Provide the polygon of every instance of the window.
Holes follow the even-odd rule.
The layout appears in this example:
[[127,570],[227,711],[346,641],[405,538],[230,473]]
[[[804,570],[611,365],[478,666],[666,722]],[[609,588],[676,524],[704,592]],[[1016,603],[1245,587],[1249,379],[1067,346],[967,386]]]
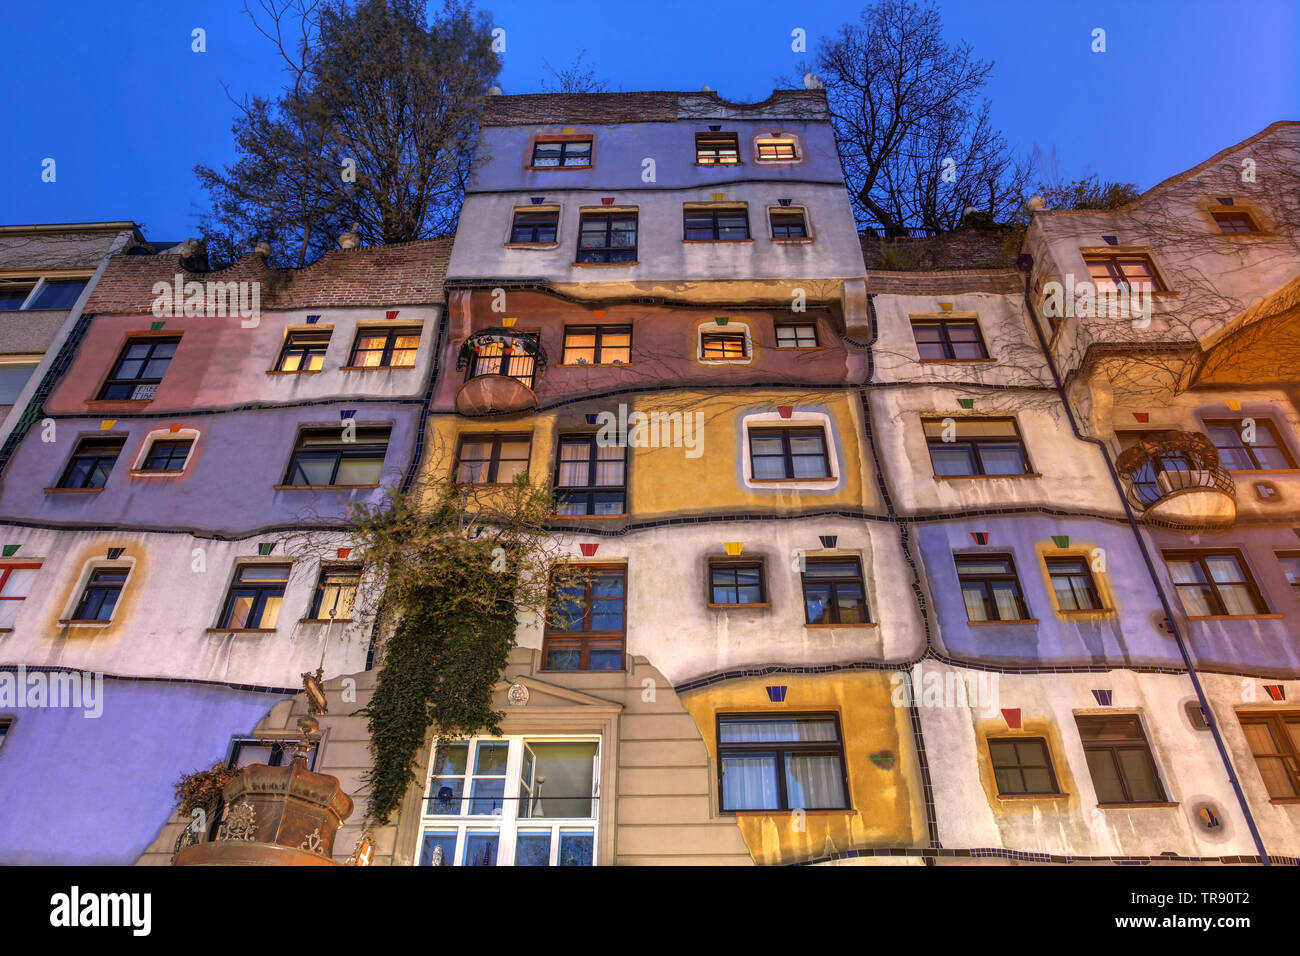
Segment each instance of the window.
[[588,139],[557,141],[537,141],[534,145],[532,160],[532,166],[536,168],[587,167],[591,165],[593,139]]
[[577,258],[577,263],[631,263],[637,260],[637,212],[621,212],[617,213],[582,213],[580,219],[580,229]]
[[1034,737],[1013,737],[1009,738],[989,738],[988,742],[991,761],[999,796],[1032,795],[1050,795],[1060,793],[1045,738]]
[[150,446],[141,470],[153,472],[183,471],[193,443],[192,438],[182,440],[155,440]]
[[124,438],[95,439],[81,438],[58,484],[58,488],[77,489],[91,489],[104,487],[124,443]]
[[795,140],[789,137],[769,137],[767,138],[759,138],[756,143],[758,158],[763,161],[793,161],[798,159]]
[[22,391],[38,366],[39,360],[29,362],[0,362],[0,405],[12,405],[16,403]]
[[1,749],[10,731],[12,724],[12,719],[0,718],[0,747]]
[[1146,283],[1148,288],[1155,293],[1165,291],[1148,256],[1139,254],[1119,255],[1091,254],[1084,256],[1093,283],[1099,289],[1110,289],[1131,290],[1134,283]]
[[1046,558],[1046,564],[1055,593],[1058,607],[1061,611],[1082,610],[1101,610],[1103,606],[1099,596],[1087,562],[1084,558],[1059,558]]
[[1268,610],[1238,551],[1177,551],[1164,554],[1174,584],[1184,609],[1189,617],[1199,617],[1265,614]]
[[308,618],[316,620],[333,619],[345,621],[351,620],[361,573],[359,566],[325,566],[321,569]]
[[379,484],[390,431],[385,428],[357,428],[352,442],[345,442],[339,430],[330,429],[309,429],[302,432],[295,447],[284,484],[288,486],[309,487],[340,486],[371,486]]
[[781,324],[776,326],[776,347],[781,348],[817,348],[819,343],[815,324]]
[[179,344],[179,338],[149,338],[128,341],[99,395],[99,400],[147,400],[153,398]]
[[943,419],[924,419],[923,424],[935,476],[1014,475],[1031,473],[1024,448],[1014,419],[956,419],[946,439]]
[[749,436],[752,475],[754,480],[788,480],[831,477],[829,457],[824,428],[818,427],[750,428]]
[[[255,764],[262,764],[275,767],[285,765],[291,761],[296,742],[291,741],[254,737],[234,737],[231,742],[230,756],[227,762],[231,767],[240,768]],[[312,748],[308,761],[308,768],[313,769],[317,753],[317,748]]]
[[707,332],[701,334],[700,345],[700,359],[705,360],[722,361],[744,359],[748,357],[747,340],[745,333],[717,333]]
[[32,309],[67,310],[73,307],[89,280],[82,278],[73,279],[46,279],[27,308]]
[[1300,594],[1300,552],[1280,552],[1277,556],[1287,580],[1293,590]]
[[563,364],[600,365],[629,364],[630,360],[631,325],[617,326],[569,326],[565,328]]
[[1012,557],[1008,554],[955,555],[958,577],[969,621],[1020,621],[1029,619]]
[[718,752],[720,809],[723,813],[747,810],[787,811],[794,810],[848,809],[848,784],[838,717],[833,714],[783,714],[776,716],[753,714],[718,714]]
[[321,370],[332,332],[328,331],[290,332],[287,336],[275,368],[277,372],[312,372]]
[[553,579],[551,613],[547,623],[543,649],[544,668],[550,670],[617,670],[622,668],[625,634],[625,606],[626,568],[577,567],[574,573]]
[[559,211],[555,210],[545,210],[539,211],[524,209],[515,211],[510,240],[510,244],[554,244],[557,240]]
[[1243,420],[1210,420],[1205,422],[1209,437],[1218,451],[1224,467],[1231,471],[1272,470],[1287,470],[1296,468],[1295,462],[1286,446],[1280,440],[1276,429],[1270,419],[1254,418],[1254,441],[1244,441]]
[[1211,213],[1222,234],[1254,233],[1258,230],[1249,214],[1241,211],[1227,211]]
[[1115,714],[1096,716],[1077,716],[1076,720],[1099,805],[1147,803],[1162,803],[1167,800],[1138,715]]
[[593,866],[596,858],[596,839],[599,811],[599,738],[478,738],[436,743],[423,807],[419,865],[464,866]]
[[802,577],[802,585],[807,624],[830,624],[849,625],[870,623],[861,566],[858,558],[806,558]]
[[913,319],[911,325],[921,361],[960,360],[976,360],[989,358],[977,320],[921,320]]
[[709,604],[714,605],[758,605],[767,603],[762,562],[714,560],[709,563],[710,587]]
[[286,564],[259,564],[238,565],[220,617],[218,629],[275,629],[291,566]]
[[[505,346],[500,342],[487,342],[475,346],[472,360],[468,365],[467,380],[486,375],[502,375],[513,378],[531,389],[534,383],[538,335],[531,333],[516,334],[516,344],[512,345],[510,354],[505,354]],[[532,353],[522,342],[525,338],[533,349]]]
[[1288,800],[1300,798],[1300,711],[1239,714],[1243,731],[1271,799]]
[[560,515],[620,515],[626,513],[626,445],[600,445],[595,435],[562,436],[558,453],[556,485]]
[[740,163],[737,133],[697,133],[696,138],[696,165],[735,165]]
[[455,468],[455,482],[463,484],[509,484],[519,475],[527,475],[531,448],[531,436],[527,434],[497,435],[486,434],[462,435],[459,443]]
[[744,205],[726,207],[710,206],[708,207],[684,207],[684,239],[690,241],[736,241],[750,239],[747,209]]
[[769,214],[771,230],[771,238],[776,239],[803,239],[808,238],[805,216],[803,209],[772,209]]
[[37,570],[41,567],[41,563],[17,563],[0,565],[0,628],[12,628],[23,601],[28,596],[31,586],[35,579]]
[[20,310],[35,287],[37,279],[10,279],[0,279],[0,311],[11,311]]
[[355,368],[402,368],[414,366],[422,329],[416,327],[401,328],[365,328],[358,330],[349,365]]
[[91,572],[73,615],[73,621],[110,621],[129,572],[129,568],[95,568]]

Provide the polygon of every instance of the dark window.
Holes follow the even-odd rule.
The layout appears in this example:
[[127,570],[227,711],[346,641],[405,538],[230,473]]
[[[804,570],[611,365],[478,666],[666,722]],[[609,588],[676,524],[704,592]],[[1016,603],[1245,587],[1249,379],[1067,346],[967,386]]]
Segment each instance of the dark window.
[[1243,730],[1270,798],[1282,800],[1300,798],[1300,711],[1238,715]]
[[1300,552],[1279,552],[1277,556],[1287,580],[1293,590],[1300,592]]
[[1090,255],[1084,256],[1093,283],[1099,290],[1113,288],[1131,290],[1134,284],[1146,283],[1151,292],[1164,292],[1151,260],[1147,255]]
[[169,366],[179,343],[179,338],[165,339],[149,338],[128,341],[99,395],[100,400],[139,400],[152,399]]
[[1097,716],[1077,716],[1076,721],[1099,804],[1163,803],[1167,800],[1139,719],[1136,715],[1117,714]]
[[557,242],[558,220],[558,210],[535,211],[531,210],[517,210],[514,215],[510,243],[553,243]]
[[761,138],[757,140],[758,159],[772,161],[792,161],[798,159],[794,138],[774,138]]
[[1046,558],[1046,564],[1056,596],[1057,603],[1059,610],[1095,610],[1102,609],[1102,604],[1087,562],[1084,558],[1057,558]]
[[1163,553],[1174,584],[1184,609],[1189,617],[1265,614],[1268,609],[1239,552],[1233,551],[1172,551]]
[[551,670],[617,670],[622,667],[625,634],[626,568],[583,568],[552,582],[552,603],[543,650],[545,668]]
[[1218,451],[1224,467],[1230,470],[1284,470],[1296,468],[1295,462],[1286,446],[1281,441],[1277,430],[1270,419],[1254,418],[1254,441],[1245,442],[1243,420],[1214,420],[1205,422],[1209,437]]
[[1252,219],[1247,213],[1238,211],[1231,211],[1227,212],[1217,212],[1211,213],[1221,232],[1225,234],[1250,233],[1258,231]]
[[770,211],[771,234],[773,239],[786,239],[807,238],[808,236],[804,211],[800,209],[775,209]]
[[193,443],[191,438],[181,440],[156,440],[151,444],[142,468],[145,471],[178,471],[183,470]]
[[745,810],[766,810],[770,811],[848,809],[848,784],[838,718],[833,714],[783,714],[771,716],[754,714],[718,714],[718,751],[720,810],[726,812]]
[[99,439],[81,438],[61,478],[58,487],[80,489],[104,487],[124,443],[122,438]]
[[585,167],[591,165],[592,139],[583,140],[549,141],[535,141],[531,166],[548,168],[563,167]]
[[348,366],[370,368],[397,368],[414,366],[422,329],[416,327],[401,328],[359,328]]
[[807,624],[840,624],[849,625],[870,623],[861,566],[858,558],[807,558],[802,575],[802,586]]
[[12,720],[4,718],[0,718],[0,747],[2,747],[8,735],[12,725]]
[[626,263],[635,262],[637,257],[637,214],[633,212],[614,213],[582,213],[580,219],[580,230],[577,257],[578,263]]
[[1029,619],[1012,556],[1005,554],[967,554],[955,556],[958,577],[969,621],[1013,621]]
[[[475,347],[473,358],[468,367],[467,380],[486,375],[502,375],[516,379],[531,389],[533,387],[536,368],[536,355],[521,344],[512,345],[510,353],[506,354],[504,345],[499,342],[481,344]],[[530,340],[535,352],[538,339],[536,334],[528,333],[517,336]]]
[[[232,738],[228,763],[231,767],[240,768],[255,764],[262,764],[275,767],[286,765],[291,761],[295,746],[293,742],[251,737]],[[308,769],[314,767],[317,749],[313,748],[308,758]]]
[[35,287],[36,281],[31,279],[0,279],[0,311],[12,311],[21,309],[22,305]]
[[818,338],[815,324],[782,324],[776,326],[776,344],[778,348],[813,348],[818,347]]
[[767,603],[762,562],[715,560],[709,563],[710,591],[709,603],[717,605],[750,605]]
[[750,239],[747,209],[743,205],[729,207],[688,207],[684,209],[684,239],[689,240],[733,241]]
[[1016,475],[1030,473],[1024,447],[1013,419],[955,419],[949,435],[952,440],[946,440],[943,419],[924,419],[923,424],[935,476],[990,475]]
[[626,513],[626,445],[599,444],[595,435],[561,437],[558,453],[556,488],[560,515],[617,515]]
[[632,329],[630,325],[616,326],[567,326],[565,330],[563,364],[570,365],[574,364],[597,365],[628,364],[631,357],[630,348]]
[[989,738],[988,744],[999,796],[1053,794],[1060,793],[1045,738],[1032,737],[1013,737],[1009,738]]
[[985,359],[989,357],[977,322],[973,320],[913,320],[911,324],[921,361],[966,359],[970,360]]
[[696,162],[700,165],[734,165],[740,163],[737,133],[697,133],[696,138]]
[[65,310],[72,308],[87,284],[88,279],[58,279],[46,281],[28,308],[35,309]]
[[455,482],[463,484],[509,484],[519,475],[527,475],[531,448],[531,436],[527,434],[496,435],[492,434],[461,435],[458,449],[455,470]]
[[86,621],[106,621],[110,620],[128,574],[128,568],[97,568],[92,571],[73,615],[73,620]]
[[362,486],[379,484],[390,432],[390,428],[356,428],[354,437],[356,441],[344,441],[341,430],[327,429],[304,430],[299,436],[284,484],[294,486]]
[[268,564],[251,564],[238,567],[217,627],[235,629],[271,629],[275,628],[290,571],[290,565]]
[[748,358],[746,335],[742,333],[709,333],[701,333],[701,359],[708,360],[731,360]]
[[287,336],[276,366],[276,371],[293,372],[318,371],[322,369],[324,359],[332,333],[327,331],[290,332]]
[[320,619],[351,620],[361,573],[359,566],[324,566],[321,570],[309,614],[310,619]]
[[[1187,476],[1177,473],[1195,470],[1195,465],[1185,453],[1177,450],[1168,450],[1148,458],[1131,476],[1133,488],[1141,501],[1152,502],[1164,496],[1172,489],[1188,487],[1190,482]],[[1157,437],[1159,433],[1150,431],[1117,431],[1116,436],[1125,450],[1139,441]]]
[[792,480],[810,478],[829,478],[831,473],[825,431],[819,427],[751,428],[749,434],[752,475],[755,480]]

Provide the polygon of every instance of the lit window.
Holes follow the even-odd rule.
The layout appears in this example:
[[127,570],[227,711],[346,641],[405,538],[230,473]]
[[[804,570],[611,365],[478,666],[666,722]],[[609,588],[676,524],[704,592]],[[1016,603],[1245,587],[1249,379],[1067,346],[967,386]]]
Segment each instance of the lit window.
[[765,161],[793,161],[798,158],[795,139],[787,137],[771,137],[758,139],[756,144],[759,159]]
[[1135,284],[1144,284],[1153,292],[1162,292],[1164,289],[1157,276],[1150,258],[1145,255],[1098,255],[1084,256],[1092,280],[1099,290],[1113,288],[1130,291]]
[[331,336],[331,331],[313,331],[309,332],[289,332],[276,365],[276,370],[286,372],[308,372],[321,370]]
[[564,340],[563,365],[607,365],[628,364],[630,360],[631,325],[617,326],[566,326]]
[[561,168],[586,167],[591,165],[592,147],[592,139],[549,141],[537,141],[534,145],[532,160],[532,166],[538,168]]
[[701,360],[720,361],[739,360],[748,358],[747,339],[745,333],[725,333],[707,332],[701,334],[700,345],[701,352],[700,356]]
[[321,570],[308,618],[319,620],[332,619],[343,621],[351,620],[360,578],[360,566],[324,566]]
[[734,165],[740,163],[737,133],[698,133],[696,137],[696,164],[701,165]]
[[218,624],[218,628],[241,629],[274,629],[290,572],[290,564],[250,564],[240,566],[232,583]]
[[310,429],[302,432],[296,445],[284,484],[290,486],[373,486],[379,484],[390,433],[390,428],[357,428],[353,441],[344,441],[339,429]]
[[420,327],[408,328],[363,328],[358,330],[349,365],[354,368],[405,368],[414,367],[421,333]]

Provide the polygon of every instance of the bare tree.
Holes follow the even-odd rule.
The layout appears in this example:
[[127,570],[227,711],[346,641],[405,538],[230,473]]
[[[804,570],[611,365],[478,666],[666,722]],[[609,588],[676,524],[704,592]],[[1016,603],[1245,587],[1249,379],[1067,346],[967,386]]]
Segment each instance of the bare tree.
[[598,78],[594,70],[589,68],[583,69],[582,61],[587,51],[580,48],[571,62],[566,68],[558,69],[544,58],[543,65],[552,78],[543,77],[541,81],[542,91],[549,93],[600,93],[609,92],[608,83]]

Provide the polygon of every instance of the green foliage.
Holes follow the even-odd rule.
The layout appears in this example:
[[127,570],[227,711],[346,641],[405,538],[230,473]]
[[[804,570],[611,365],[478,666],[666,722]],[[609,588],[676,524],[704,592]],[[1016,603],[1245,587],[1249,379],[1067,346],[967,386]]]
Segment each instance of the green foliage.
[[1142,191],[1133,183],[1100,182],[1095,174],[1086,178],[1067,182],[1062,181],[1051,185],[1039,183],[1039,193],[1045,201],[1045,208],[1049,210],[1112,210],[1124,206],[1138,198]]

